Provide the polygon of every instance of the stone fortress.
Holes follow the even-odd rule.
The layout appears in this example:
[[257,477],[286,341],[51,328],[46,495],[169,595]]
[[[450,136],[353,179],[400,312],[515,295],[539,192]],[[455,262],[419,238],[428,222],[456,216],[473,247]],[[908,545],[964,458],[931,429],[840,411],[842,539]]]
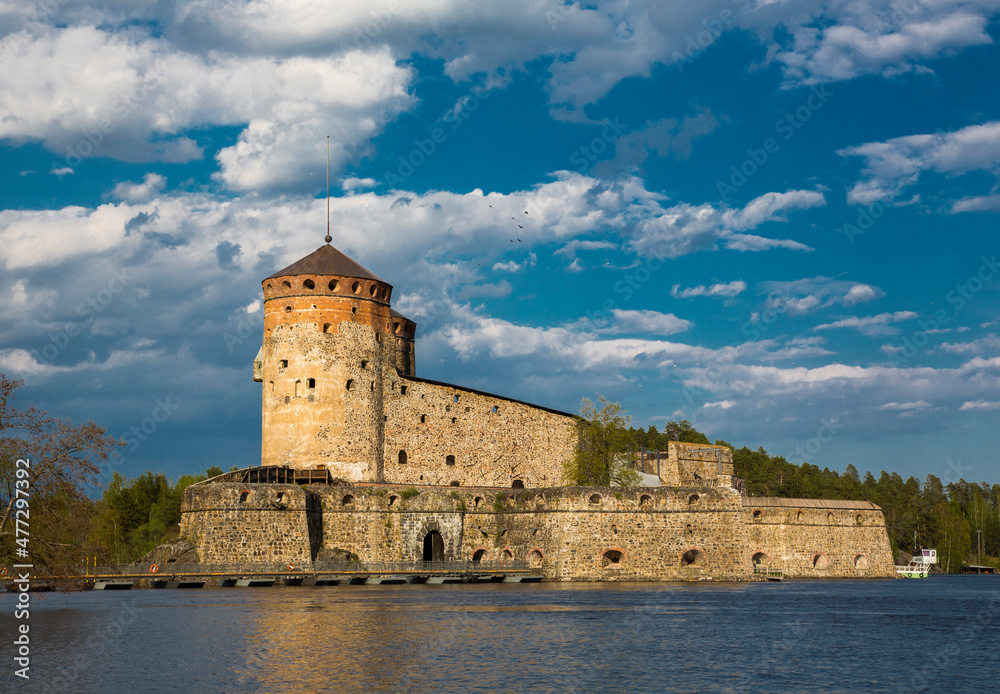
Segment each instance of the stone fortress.
[[362,562],[526,560],[548,580],[751,580],[756,566],[781,569],[786,577],[895,577],[882,509],[868,502],[746,497],[734,472],[730,448],[672,442],[667,451],[641,463],[652,485],[634,489],[563,487],[563,464],[574,454],[578,419],[575,415],[459,386],[422,379],[415,375],[415,323],[391,309],[392,286],[333,247],[328,244],[263,281],[264,307],[263,345],[253,364],[254,381],[262,383],[262,463],[189,486],[183,497],[181,534],[196,546],[201,562],[286,562],[302,568],[334,552],[357,556]]

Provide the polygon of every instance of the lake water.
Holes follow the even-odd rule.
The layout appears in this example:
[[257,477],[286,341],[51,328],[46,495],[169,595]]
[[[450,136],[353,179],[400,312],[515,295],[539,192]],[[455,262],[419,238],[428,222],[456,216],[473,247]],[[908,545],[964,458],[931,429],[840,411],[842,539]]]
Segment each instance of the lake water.
[[449,692],[1000,692],[1000,576],[939,576],[921,580],[867,581],[790,581],[778,584],[578,584],[226,588],[33,595],[30,621],[31,682],[13,677],[14,595],[3,595],[0,634],[4,645],[1,692],[186,692],[296,693]]

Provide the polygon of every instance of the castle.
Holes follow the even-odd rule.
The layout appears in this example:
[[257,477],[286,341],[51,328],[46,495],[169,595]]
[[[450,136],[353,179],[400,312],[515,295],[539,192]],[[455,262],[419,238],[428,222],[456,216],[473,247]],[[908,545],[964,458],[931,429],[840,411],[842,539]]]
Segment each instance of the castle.
[[757,566],[777,567],[790,577],[895,577],[882,509],[868,502],[746,497],[734,472],[730,448],[672,442],[668,451],[642,463],[653,485],[634,489],[562,487],[563,463],[574,454],[578,420],[574,415],[464,387],[417,378],[415,367],[415,323],[391,309],[392,286],[330,245],[329,235],[325,246],[263,280],[264,311],[263,344],[253,364],[254,381],[262,383],[262,463],[187,487],[182,504],[181,535],[195,544],[201,562],[254,561],[308,566],[325,552],[336,550],[358,556],[361,561],[481,560],[525,559],[549,580],[749,580]]

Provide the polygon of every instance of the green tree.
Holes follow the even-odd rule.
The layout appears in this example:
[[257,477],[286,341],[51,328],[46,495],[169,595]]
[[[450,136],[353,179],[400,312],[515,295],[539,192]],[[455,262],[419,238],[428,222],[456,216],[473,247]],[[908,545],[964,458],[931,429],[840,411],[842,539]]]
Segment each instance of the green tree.
[[[107,435],[105,430],[92,422],[76,425],[33,408],[18,409],[14,406],[15,392],[24,382],[10,379],[0,372],[0,562],[13,558],[17,527],[13,512],[18,498],[28,494],[31,533],[30,554],[33,563],[54,570],[79,563],[91,548],[84,545],[95,506],[84,494],[83,485],[96,482],[100,462],[105,461],[122,443]],[[18,460],[30,461],[30,465],[19,465]]]
[[632,467],[632,463],[627,454],[633,442],[630,432],[630,418],[618,402],[610,403],[600,394],[596,404],[586,398],[582,400],[578,428],[578,443],[573,457],[565,466],[565,478],[571,486],[637,486],[642,479]]
[[707,436],[693,427],[689,421],[685,420],[668,422],[665,428],[665,432],[669,440],[687,443],[709,444],[711,443]]

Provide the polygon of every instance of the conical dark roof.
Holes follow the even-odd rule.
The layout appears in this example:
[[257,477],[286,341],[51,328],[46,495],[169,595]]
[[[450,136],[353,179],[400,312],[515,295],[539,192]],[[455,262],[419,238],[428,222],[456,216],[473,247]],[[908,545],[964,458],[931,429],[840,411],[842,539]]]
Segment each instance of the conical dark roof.
[[386,282],[373,273],[327,243],[315,251],[285,268],[271,275],[267,279],[289,276],[306,275],[329,275],[374,280]]

